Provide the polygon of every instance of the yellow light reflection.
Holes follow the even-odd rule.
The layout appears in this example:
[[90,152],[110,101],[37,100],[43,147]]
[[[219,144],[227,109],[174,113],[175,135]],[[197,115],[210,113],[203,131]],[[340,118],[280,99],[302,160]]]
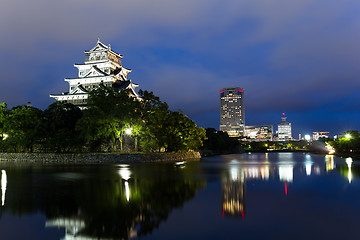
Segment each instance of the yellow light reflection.
[[129,169],[130,168],[123,167],[125,168],[121,168],[119,171],[119,176],[120,174],[121,178],[127,181],[129,178],[130,180],[131,172]]
[[334,169],[335,168],[334,157],[333,155],[326,155],[325,159],[326,165],[326,171],[330,171]]
[[129,185],[127,181],[125,181],[125,188],[126,198],[128,202],[130,198],[130,192]]
[[2,198],[2,205],[3,207],[5,202],[5,198],[7,183],[7,175],[5,170],[2,170],[1,178],[1,182]]
[[122,165],[119,171],[119,174],[121,178],[125,180],[125,184],[124,182],[125,188],[125,192],[126,200],[129,201],[130,197],[130,192],[128,180],[129,180],[131,176],[131,172],[129,168],[128,169],[127,165]]
[[352,158],[350,157],[348,158],[346,158],[346,162],[348,167],[348,180],[350,184],[352,180],[351,166],[352,164]]
[[306,175],[309,176],[311,175],[311,171],[312,165],[311,163],[306,163],[305,167],[306,169]]
[[231,179],[234,181],[238,180],[238,170],[240,170],[236,167],[232,167],[231,169],[230,176],[231,174]]

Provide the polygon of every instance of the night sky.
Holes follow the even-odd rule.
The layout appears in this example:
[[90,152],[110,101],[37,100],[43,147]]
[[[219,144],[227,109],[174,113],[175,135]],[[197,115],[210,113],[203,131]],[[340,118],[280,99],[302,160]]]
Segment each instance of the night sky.
[[33,106],[44,109],[54,100],[49,97],[49,93],[60,93],[69,90],[64,78],[77,77],[77,70],[72,64],[84,62],[84,50],[90,50],[96,43],[98,37],[116,52],[123,55],[123,66],[134,71],[127,76],[142,89],[152,91],[175,110],[180,109],[200,126],[219,128],[219,89],[226,87],[244,87],[246,125],[269,124],[278,125],[282,112],[286,113],[293,128],[293,137],[314,131],[329,131],[333,135],[348,130],[360,130],[360,0],[354,0],[216,0],[184,0],[180,1],[162,0],[133,0],[129,1],[111,0],[63,0],[59,1],[39,0],[1,0],[0,15],[0,67],[1,75],[0,102],[5,102],[11,107],[32,102]]

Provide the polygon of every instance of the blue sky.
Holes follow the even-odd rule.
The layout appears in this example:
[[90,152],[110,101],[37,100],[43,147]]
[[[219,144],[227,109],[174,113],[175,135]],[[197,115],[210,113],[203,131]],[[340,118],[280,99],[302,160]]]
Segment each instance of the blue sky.
[[65,92],[69,88],[64,78],[75,77],[77,73],[72,64],[84,62],[83,51],[91,49],[95,44],[98,37],[106,44],[110,44],[113,50],[123,55],[123,66],[133,70],[128,77],[134,82],[140,84],[140,88],[152,91],[175,110],[181,109],[200,126],[219,128],[219,88],[236,86],[243,87],[245,93],[246,125],[278,124],[283,112],[287,113],[288,119],[293,125],[294,138],[299,133],[305,134],[314,131],[329,131],[334,134],[350,129],[360,129],[360,50],[358,46],[360,41],[360,2],[356,0],[270,0],[192,0],[175,1],[169,0],[136,0],[130,1],[108,0],[66,0],[60,1],[38,0],[2,0],[0,11],[0,64],[1,76],[0,101],[5,101],[10,106],[25,104],[30,101],[37,107],[44,109],[53,101],[48,94]]

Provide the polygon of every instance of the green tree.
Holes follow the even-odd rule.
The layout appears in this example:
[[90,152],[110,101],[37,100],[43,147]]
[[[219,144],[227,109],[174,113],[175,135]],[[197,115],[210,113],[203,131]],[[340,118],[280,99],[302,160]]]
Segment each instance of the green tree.
[[80,149],[83,143],[82,139],[78,133],[75,129],[76,124],[78,120],[82,117],[82,111],[77,107],[70,103],[54,102],[43,112],[41,124],[39,130],[39,134],[41,137],[41,141],[43,150],[47,151],[64,152],[68,152],[74,149]]
[[220,131],[215,130],[217,129],[211,128],[207,128],[206,131],[206,138],[204,141],[204,145],[203,148],[202,146],[203,154],[207,155],[208,154],[214,154],[231,153],[238,152],[240,147],[240,144],[238,139],[229,137],[229,136],[226,132]]
[[151,92],[143,91],[139,91],[139,94],[142,98],[142,115],[144,124],[141,136],[141,143],[145,151],[155,151],[159,152],[164,151],[168,152],[196,150],[200,148],[203,144],[202,140],[206,137],[206,131],[202,128],[198,128],[195,123],[186,116],[180,111],[170,111],[167,104],[160,101],[161,100]]
[[76,129],[80,131],[82,135],[90,144],[92,149],[100,144],[110,145],[109,151],[118,151],[117,142],[120,141],[120,151],[123,151],[123,140],[124,132],[127,127],[132,126],[135,130],[135,125],[138,126],[141,121],[140,116],[139,102],[137,98],[131,96],[129,90],[123,90],[119,92],[117,89],[109,87],[102,88],[99,88],[90,92],[88,103],[88,108],[86,109],[82,118],[78,123]]
[[3,139],[4,137],[4,125],[6,118],[7,115],[9,110],[8,111],[6,103],[0,103],[0,138]]
[[335,149],[337,153],[345,153],[356,152],[360,152],[360,135],[358,131],[353,131],[355,130],[351,131],[348,131],[344,133],[344,137],[336,139],[337,140],[331,141],[328,143]]
[[24,151],[33,152],[35,144],[38,138],[38,130],[42,113],[40,109],[30,106],[21,105],[21,106],[13,107],[6,116],[4,124],[4,132],[8,133],[7,143],[12,146],[12,150],[16,152],[19,151]]

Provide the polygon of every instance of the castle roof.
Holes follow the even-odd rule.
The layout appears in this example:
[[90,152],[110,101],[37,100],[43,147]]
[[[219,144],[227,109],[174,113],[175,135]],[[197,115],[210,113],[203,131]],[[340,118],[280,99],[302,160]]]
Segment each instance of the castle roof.
[[96,44],[91,50],[85,51],[83,52],[86,54],[88,54],[94,52],[100,52],[109,51],[115,55],[120,58],[123,58],[123,56],[111,50],[111,45],[107,46],[103,43],[101,42],[99,38],[98,39]]

